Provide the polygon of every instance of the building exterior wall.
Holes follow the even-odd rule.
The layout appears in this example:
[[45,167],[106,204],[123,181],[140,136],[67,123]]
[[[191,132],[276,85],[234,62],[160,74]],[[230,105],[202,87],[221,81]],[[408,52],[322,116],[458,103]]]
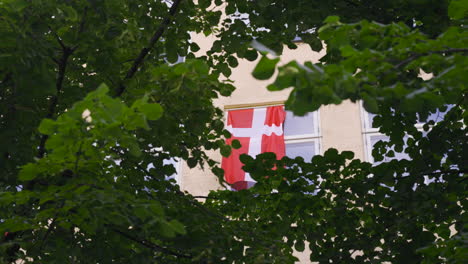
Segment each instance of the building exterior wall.
[[[364,148],[362,132],[360,105],[346,101],[339,105],[330,105],[322,107],[319,111],[321,142],[321,154],[329,148],[335,148],[341,151],[348,150],[355,152],[356,158],[364,159]],[[235,107],[237,105],[249,105],[261,103],[276,102],[284,102],[288,97],[291,90],[287,89],[282,91],[270,92],[265,88],[272,80],[261,81],[254,78],[251,74],[257,62],[252,62],[245,60],[239,60],[239,66],[233,70],[230,79],[234,81],[234,84],[237,88],[230,97],[222,97],[215,101],[214,104],[222,109]],[[217,178],[208,170],[203,170],[199,168],[191,169],[185,164],[181,164],[180,184],[182,189],[189,192],[194,195],[204,195],[208,194],[210,190],[214,190],[222,188],[219,183]],[[296,60],[300,63],[307,61],[317,62],[325,54],[312,51],[308,45],[299,43],[297,49],[293,50],[285,48],[280,63],[286,63],[292,60]],[[201,47],[200,53],[203,54],[211,45],[213,38],[207,38],[196,34],[193,38]],[[221,161],[221,155],[216,152],[209,152],[210,156],[217,161]]]
[[[357,103],[353,103],[349,101],[345,101],[339,105],[329,105],[321,107],[318,111],[318,115],[320,135],[320,155],[329,148],[335,148],[341,151],[349,150],[355,152],[355,157],[360,159],[365,160],[365,149],[363,135],[362,107]],[[284,102],[288,97],[292,89],[288,89],[281,91],[273,92],[267,91],[266,86],[273,80],[262,81],[255,79],[251,74],[257,62],[250,62],[246,60],[239,60],[239,66],[232,70],[232,74],[230,77],[237,89],[233,93],[230,97],[221,97],[213,103],[222,109],[231,109],[241,106],[275,102]],[[182,190],[187,191],[193,195],[198,196],[205,196],[212,190],[216,190],[224,188],[219,183],[217,177],[212,174],[210,170],[203,170],[199,168],[190,169],[184,162],[180,166],[179,182]],[[298,43],[298,48],[294,50],[287,49],[286,46],[281,59],[280,64],[285,64],[292,60],[296,60],[300,63],[307,61],[317,62],[326,53],[323,51],[318,53],[311,50],[309,46],[305,44]],[[199,55],[203,55],[215,39],[212,37],[207,38],[202,35],[194,35],[193,40],[200,45]],[[298,258],[300,263],[311,263],[309,259],[310,251],[307,246],[305,252],[301,253],[296,252],[295,254]],[[222,158],[219,152],[212,151],[207,154],[215,160],[220,161]]]

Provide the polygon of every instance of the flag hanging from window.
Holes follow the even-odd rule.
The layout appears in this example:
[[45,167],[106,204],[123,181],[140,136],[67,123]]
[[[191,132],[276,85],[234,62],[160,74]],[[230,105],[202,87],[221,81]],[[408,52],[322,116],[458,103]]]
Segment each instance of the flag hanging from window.
[[272,106],[265,108],[258,108],[235,110],[228,111],[227,130],[232,134],[231,138],[227,139],[227,144],[231,144],[233,140],[239,140],[242,146],[238,149],[232,149],[232,154],[228,157],[223,157],[222,162],[222,167],[225,172],[225,178],[228,183],[231,184],[233,189],[239,190],[251,187],[255,182],[250,175],[242,170],[243,163],[238,159],[241,154],[247,154],[253,157],[261,153],[268,152],[274,152],[278,160],[285,156],[285,146],[283,130],[283,124],[286,114],[283,106]]

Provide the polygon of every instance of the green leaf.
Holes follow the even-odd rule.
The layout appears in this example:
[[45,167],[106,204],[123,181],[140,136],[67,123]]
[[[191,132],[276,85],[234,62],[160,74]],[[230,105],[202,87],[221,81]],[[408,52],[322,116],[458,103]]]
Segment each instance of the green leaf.
[[255,61],[258,57],[258,53],[257,51],[252,49],[253,50],[247,50],[245,53],[244,57],[249,61]]
[[323,49],[323,45],[322,42],[317,35],[314,35],[308,42],[312,50],[318,52],[322,50]]
[[208,8],[211,4],[211,0],[199,0],[198,3],[200,7],[200,8],[204,9]]
[[188,164],[189,168],[193,168],[197,166],[197,160],[194,158],[189,158],[187,161],[187,166]]
[[28,1],[24,0],[12,0],[10,1],[6,1],[12,8],[14,11],[19,12],[25,8],[29,5]]
[[227,5],[225,10],[227,15],[230,15],[235,13],[236,12],[236,8],[234,3],[232,3],[234,2],[230,3]]
[[176,220],[171,220],[169,223],[176,233],[183,234],[181,235],[186,234],[186,232],[185,228],[183,224]]
[[33,228],[33,225],[29,223],[28,223],[23,219],[6,219],[6,220],[1,223],[0,222],[0,227],[3,232],[1,233],[8,232],[14,232],[26,230]]
[[450,18],[457,20],[461,19],[466,18],[468,17],[468,0],[451,0],[448,9],[448,14]]
[[67,16],[70,21],[77,21],[78,19],[78,14],[74,8],[70,6],[66,6],[62,7],[65,12]]
[[352,56],[357,53],[354,48],[353,48],[349,45],[345,45],[347,46],[340,47],[340,50],[343,57],[348,57]]
[[367,94],[363,94],[363,105],[366,111],[370,113],[378,113],[378,105],[376,99],[372,97]]
[[190,51],[195,52],[199,51],[200,49],[199,45],[197,43],[193,42],[191,43],[190,44]]
[[220,151],[222,156],[225,157],[229,157],[231,154],[231,147],[228,145],[224,145],[220,147]]
[[232,146],[232,148],[237,149],[241,148],[241,145],[239,140],[235,139],[236,140],[233,140],[231,144]]
[[[228,130],[224,129],[222,132],[223,136],[226,138],[230,138],[232,135]],[[224,124],[223,125],[224,127]]]
[[95,90],[89,93],[86,97],[86,99],[90,99],[97,98],[105,96],[108,92],[109,91],[109,87],[104,83],[101,83],[98,88]]
[[23,166],[18,175],[19,180],[24,181],[29,181],[37,177],[37,168],[35,164],[31,163],[30,163]]
[[229,56],[227,60],[230,67],[237,67],[239,64],[237,59],[233,56]]
[[162,115],[163,111],[163,109],[160,104],[155,103],[151,103],[149,104],[145,104],[141,106],[140,105],[140,110],[145,114],[148,120],[155,120],[159,119]]
[[253,158],[250,156],[246,154],[241,154],[239,158],[242,163],[246,164],[253,161]]
[[267,86],[267,90],[273,91],[282,90],[286,88],[292,87],[296,84],[296,80],[299,72],[298,65],[296,62],[291,62],[286,65],[279,68],[279,71],[277,76],[276,79],[272,85]]
[[270,78],[274,74],[276,65],[279,61],[279,58],[269,59],[265,54],[260,60],[254,69],[253,73],[251,74],[257,79],[262,80],[266,80]]
[[303,252],[305,249],[305,244],[303,240],[297,240],[295,244],[295,249],[300,252]]
[[339,16],[328,16],[324,21],[324,23],[334,23],[339,22],[340,19]]
[[47,118],[45,119],[43,119],[38,128],[38,131],[42,134],[46,135],[50,135],[54,133],[55,131],[56,122],[52,120]]

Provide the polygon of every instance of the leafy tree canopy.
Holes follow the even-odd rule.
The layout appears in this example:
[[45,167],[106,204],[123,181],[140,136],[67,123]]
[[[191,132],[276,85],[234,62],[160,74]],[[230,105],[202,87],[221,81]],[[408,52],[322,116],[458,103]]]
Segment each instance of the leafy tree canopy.
[[[293,250],[311,249],[310,259],[322,263],[461,263],[468,258],[466,222],[467,126],[467,22],[468,2],[464,0],[377,1],[355,0],[329,1],[212,1],[208,0],[140,1],[108,0],[46,1],[2,0],[0,4],[0,174],[0,230],[3,236],[0,246],[2,262],[65,263],[294,263]],[[222,181],[223,171],[204,151],[217,149],[224,155],[230,155],[231,147],[224,143],[229,134],[224,129],[221,110],[212,105],[213,98],[230,95],[235,88],[228,78],[239,59],[255,60],[260,57],[253,76],[267,80],[279,72],[267,89],[276,90],[294,87],[286,106],[301,116],[326,104],[337,104],[344,100],[362,100],[366,110],[376,115],[374,122],[391,140],[375,144],[373,154],[378,166],[354,158],[354,153],[331,150],[310,160],[284,158],[278,161],[269,152],[255,157],[241,156],[246,169],[258,182],[253,188],[239,192],[215,191],[200,202],[168,179],[176,170],[166,162],[175,156],[185,160],[190,167],[209,167]],[[281,54],[284,46],[296,48],[295,37],[300,38],[314,50],[321,50],[326,43],[327,54],[319,64],[290,62],[281,66],[261,45]],[[216,40],[205,56],[194,55],[201,48],[189,35],[195,33],[217,36]],[[396,152],[405,152],[409,158],[388,161]],[[432,113],[445,113],[438,121],[425,121]],[[432,75],[428,80],[420,77],[421,70]],[[186,57],[186,62],[175,64],[179,57]],[[424,123],[422,131],[415,128],[418,122]]]

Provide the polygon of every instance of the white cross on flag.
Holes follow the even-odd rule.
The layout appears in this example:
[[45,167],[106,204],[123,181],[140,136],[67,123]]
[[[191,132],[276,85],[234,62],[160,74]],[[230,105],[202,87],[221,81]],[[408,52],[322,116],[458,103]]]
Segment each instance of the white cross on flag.
[[286,114],[283,106],[273,106],[265,108],[246,109],[238,110],[232,110],[228,112],[227,129],[232,135],[226,142],[230,145],[233,140],[239,140],[242,146],[238,149],[232,149],[232,154],[228,157],[223,157],[222,162],[222,167],[225,172],[225,178],[228,183],[231,184],[233,189],[239,190],[251,187],[255,182],[250,175],[242,170],[243,165],[239,159],[240,154],[247,154],[253,157],[261,153],[268,152],[272,152],[276,154],[277,159],[281,159],[285,154],[285,147],[283,129],[283,124]]

